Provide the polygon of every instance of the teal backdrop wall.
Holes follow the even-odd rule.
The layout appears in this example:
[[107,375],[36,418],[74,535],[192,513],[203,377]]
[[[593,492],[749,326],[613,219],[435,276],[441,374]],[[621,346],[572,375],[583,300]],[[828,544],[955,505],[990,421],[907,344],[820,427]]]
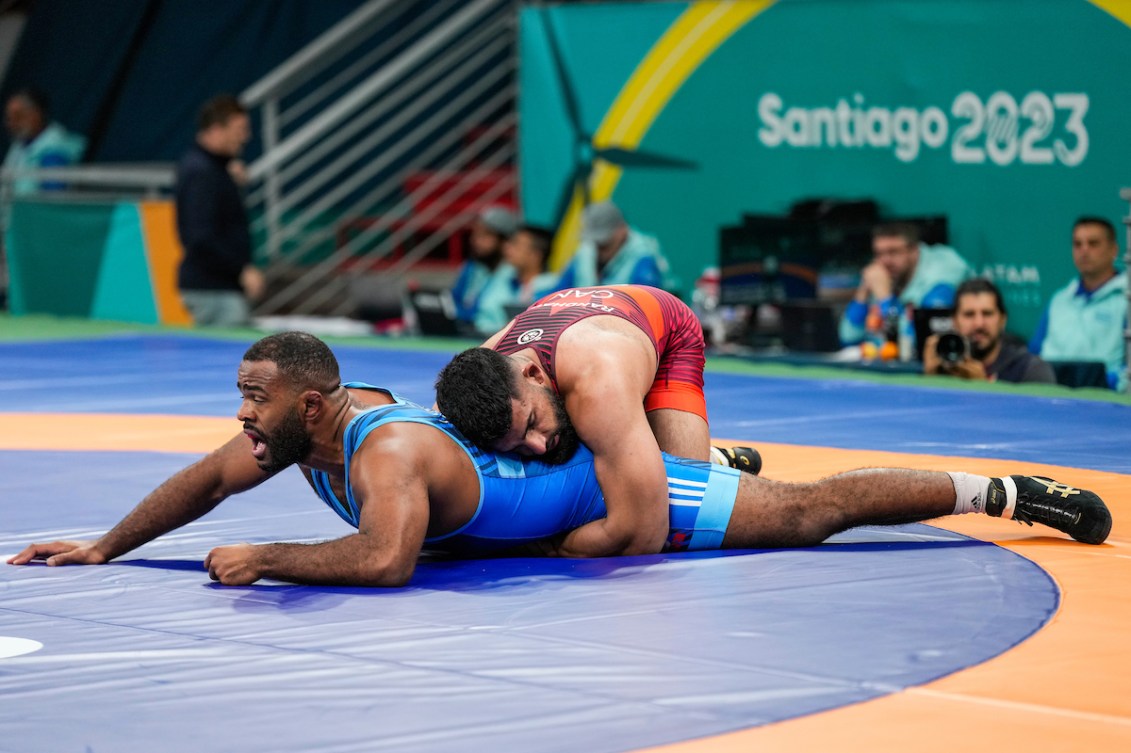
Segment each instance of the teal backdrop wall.
[[10,205],[9,225],[4,237],[8,266],[9,309],[13,315],[40,314],[168,325],[190,325],[191,319],[181,300],[175,277],[183,254],[175,229],[175,211],[171,201],[80,201],[42,200],[34,198],[19,198]]
[[[686,293],[703,267],[717,260],[719,226],[737,224],[744,212],[783,213],[796,201],[809,198],[875,199],[886,216],[947,214],[952,246],[1002,287],[1011,309],[1010,330],[1028,336],[1050,294],[1073,276],[1069,237],[1074,218],[1086,214],[1107,217],[1123,234],[1120,189],[1131,185],[1131,101],[1127,87],[1131,58],[1131,2],[1072,0],[991,1],[981,0],[822,0],[751,2],[635,3],[524,8],[521,17],[520,163],[523,211],[534,223],[563,223],[554,260],[561,264],[571,247],[579,203],[562,215],[562,195],[578,172],[589,177],[592,199],[612,198],[633,225],[660,238]],[[684,166],[660,167],[634,164],[630,151],[683,159]],[[622,168],[600,159],[601,149],[625,147],[610,155]],[[579,128],[571,128],[571,98]]]

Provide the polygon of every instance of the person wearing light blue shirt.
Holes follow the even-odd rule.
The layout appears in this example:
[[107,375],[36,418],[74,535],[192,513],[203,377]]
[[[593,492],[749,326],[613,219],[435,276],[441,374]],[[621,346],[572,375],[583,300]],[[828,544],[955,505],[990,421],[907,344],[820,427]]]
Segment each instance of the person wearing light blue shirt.
[[503,262],[491,277],[480,296],[475,321],[476,331],[486,336],[493,334],[504,327],[510,319],[509,311],[515,307],[527,305],[561,288],[558,275],[546,270],[552,243],[552,233],[546,229],[531,225],[520,225],[503,246]]
[[41,182],[31,176],[19,176],[20,171],[72,165],[80,162],[87,141],[81,136],[70,133],[59,123],[50,121],[47,98],[35,89],[21,89],[10,96],[5,105],[5,124],[13,141],[3,163],[4,170],[15,173],[12,188],[14,195],[30,195],[42,190],[58,190],[64,185],[56,182]]
[[583,211],[581,241],[571,260],[561,274],[561,288],[586,287],[601,285],[626,284],[644,285],[671,291],[675,285],[667,261],[662,254],[658,240],[642,233],[627,224],[620,210],[611,202],[605,201],[590,205]]
[[517,218],[512,210],[500,206],[486,207],[476,218],[469,229],[467,256],[450,291],[455,307],[456,319],[466,325],[474,326],[479,306],[480,298],[502,261],[502,251],[504,243],[514,232],[517,226]]
[[1079,274],[1054,293],[1028,347],[1047,361],[1095,361],[1104,363],[1108,385],[1114,389],[1122,389],[1126,383],[1126,343],[1124,334],[1128,327],[1127,278],[1115,266],[1119,251],[1114,226],[1108,220],[1097,217],[1082,217],[1074,224],[1072,238],[1073,262]]
[[845,346],[860,343],[866,335],[865,323],[870,306],[878,305],[885,322],[894,309],[896,317],[908,303],[915,308],[948,308],[953,306],[956,288],[964,281],[974,275],[974,271],[962,256],[948,246],[921,243],[917,226],[909,223],[886,223],[873,228],[873,262],[862,270],[860,283],[852,301],[847,306],[839,325],[840,339]]

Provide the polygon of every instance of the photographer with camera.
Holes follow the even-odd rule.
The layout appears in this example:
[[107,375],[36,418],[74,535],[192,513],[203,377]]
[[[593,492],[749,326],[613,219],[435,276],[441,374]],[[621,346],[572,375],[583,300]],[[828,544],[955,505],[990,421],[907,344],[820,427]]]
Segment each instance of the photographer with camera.
[[956,290],[952,332],[931,335],[923,345],[923,374],[943,374],[972,380],[1041,383],[1055,383],[1056,379],[1051,366],[1027,350],[1024,345],[1003,338],[1007,321],[1007,313],[1001,293],[995,285],[987,279],[975,278],[962,283]]

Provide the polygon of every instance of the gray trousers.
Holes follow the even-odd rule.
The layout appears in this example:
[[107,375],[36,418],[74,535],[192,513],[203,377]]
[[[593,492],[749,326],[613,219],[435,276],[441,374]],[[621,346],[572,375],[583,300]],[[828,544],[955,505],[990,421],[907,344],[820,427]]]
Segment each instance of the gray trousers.
[[196,326],[215,327],[241,327],[251,325],[250,307],[242,292],[232,291],[198,290],[180,290],[181,297]]

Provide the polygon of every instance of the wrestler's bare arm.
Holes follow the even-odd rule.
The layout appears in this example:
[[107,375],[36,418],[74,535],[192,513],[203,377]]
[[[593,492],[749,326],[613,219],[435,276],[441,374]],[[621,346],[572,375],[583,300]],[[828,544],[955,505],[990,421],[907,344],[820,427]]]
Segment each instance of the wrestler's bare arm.
[[148,495],[110,531],[95,541],[58,541],[32,544],[9,560],[9,564],[25,564],[36,559],[45,559],[48,565],[83,564],[102,564],[201,517],[229,496],[249,489],[263,482],[270,476],[258,468],[245,435],[240,433],[215,451],[169,478]]
[[567,410],[582,441],[594,454],[596,475],[606,501],[607,517],[580,527],[566,536],[558,552],[565,556],[605,556],[653,553],[661,551],[669,530],[667,480],[661,454],[643,408],[643,397],[654,379],[655,362],[636,340],[614,331],[593,331],[586,333],[584,354],[558,349],[558,377]]
[[310,584],[386,587],[402,586],[410,580],[425,538],[429,519],[429,485],[433,472],[428,461],[430,453],[418,430],[408,425],[391,425],[380,428],[381,437],[371,436],[355,453],[351,462],[350,479],[354,495],[361,508],[358,533],[315,544],[285,543],[224,546],[213,549],[204,562],[210,576],[226,585],[246,585],[263,578]]
[[505,327],[490,337],[480,346],[489,349],[494,349],[497,344],[501,341],[504,335],[510,327],[510,322]]

